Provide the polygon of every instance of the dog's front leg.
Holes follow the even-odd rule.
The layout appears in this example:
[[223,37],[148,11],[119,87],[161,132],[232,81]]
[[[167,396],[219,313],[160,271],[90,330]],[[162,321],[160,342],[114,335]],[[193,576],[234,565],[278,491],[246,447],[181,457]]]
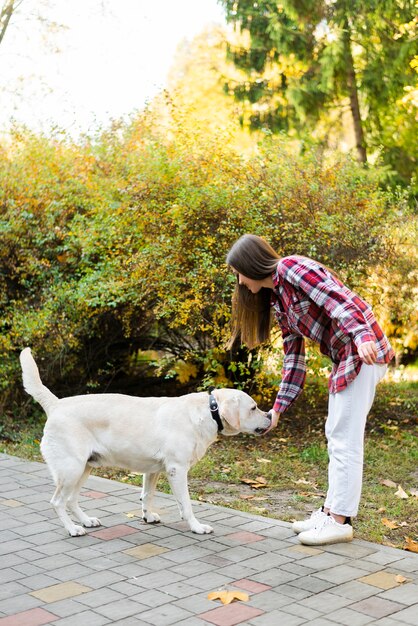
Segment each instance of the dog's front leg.
[[184,520],[187,521],[192,531],[198,534],[204,534],[213,532],[213,528],[209,525],[201,524],[195,517],[193,513],[190,498],[188,487],[187,476],[188,473],[186,469],[177,465],[170,465],[167,469],[168,478],[173,494],[177,501]]
[[160,522],[160,518],[158,514],[151,511],[154,494],[157,483],[159,476],[159,472],[155,473],[145,474],[143,476],[143,482],[141,499],[142,501],[142,516],[145,522],[150,523],[156,523]]

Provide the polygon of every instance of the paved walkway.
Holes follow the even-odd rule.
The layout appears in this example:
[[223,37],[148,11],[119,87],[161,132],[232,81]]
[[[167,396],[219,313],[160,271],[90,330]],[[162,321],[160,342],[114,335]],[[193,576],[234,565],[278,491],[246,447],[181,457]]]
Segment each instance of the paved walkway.
[[[213,525],[214,534],[201,536],[192,534],[178,518],[177,508],[171,495],[158,494],[155,508],[161,513],[162,524],[146,526],[139,517],[139,488],[96,477],[90,477],[82,496],[83,506],[101,519],[103,527],[89,530],[86,536],[69,538],[48,503],[54,488],[45,465],[0,454],[0,626],[38,626],[44,624],[64,626],[98,626],[107,624],[157,626],[173,624],[177,626],[227,625],[294,626],[305,624],[313,626],[378,624],[382,626],[418,625],[418,555],[362,541],[313,549],[299,544],[290,524],[199,502],[193,503],[197,517]],[[248,592],[249,602],[235,601],[227,606],[207,599],[208,593],[222,588]]]

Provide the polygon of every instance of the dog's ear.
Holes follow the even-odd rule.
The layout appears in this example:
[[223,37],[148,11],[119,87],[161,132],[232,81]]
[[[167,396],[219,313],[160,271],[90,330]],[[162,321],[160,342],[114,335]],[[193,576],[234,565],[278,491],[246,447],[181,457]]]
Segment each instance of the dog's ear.
[[231,427],[238,431],[240,430],[239,405],[239,403],[236,397],[224,399],[220,406],[220,412],[221,418],[225,420]]

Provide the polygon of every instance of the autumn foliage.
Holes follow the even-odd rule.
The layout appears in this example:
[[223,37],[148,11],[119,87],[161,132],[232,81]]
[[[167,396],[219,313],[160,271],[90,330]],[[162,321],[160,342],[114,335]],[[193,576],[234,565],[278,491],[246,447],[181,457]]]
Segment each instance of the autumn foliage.
[[[267,137],[257,150],[245,157],[233,148],[229,131],[208,134],[203,125],[195,124],[188,114],[166,101],[163,114],[149,110],[128,124],[118,124],[96,138],[77,143],[15,131],[12,142],[0,150],[0,265],[0,299],[2,331],[0,337],[1,402],[3,410],[10,411],[22,401],[18,353],[25,346],[33,347],[46,381],[60,395],[89,390],[120,390],[145,395],[153,382],[174,380],[196,386],[207,380],[226,385],[242,384],[257,373],[248,356],[226,353],[223,347],[227,336],[233,278],[225,264],[225,254],[234,240],[247,231],[265,236],[281,254],[298,253],[312,256],[335,268],[351,286],[372,302],[394,339],[399,354],[414,349],[413,295],[408,286],[415,263],[409,252],[413,222],[401,199],[380,191],[375,175],[342,156],[330,161],[313,151],[298,157],[286,141]],[[163,392],[165,387],[156,387],[154,393]]]

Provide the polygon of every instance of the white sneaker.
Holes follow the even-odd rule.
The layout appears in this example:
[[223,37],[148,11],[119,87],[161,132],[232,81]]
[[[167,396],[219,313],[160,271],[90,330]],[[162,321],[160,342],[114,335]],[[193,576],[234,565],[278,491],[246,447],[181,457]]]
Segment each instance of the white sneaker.
[[298,538],[300,542],[305,545],[325,545],[352,541],[353,537],[353,529],[351,525],[347,523],[341,524],[337,522],[331,515],[327,515],[312,529],[301,533]]
[[313,512],[311,516],[307,520],[299,521],[295,521],[292,526],[293,531],[298,534],[302,532],[307,531],[312,529],[325,517],[328,515],[323,511],[323,506],[321,508]]

